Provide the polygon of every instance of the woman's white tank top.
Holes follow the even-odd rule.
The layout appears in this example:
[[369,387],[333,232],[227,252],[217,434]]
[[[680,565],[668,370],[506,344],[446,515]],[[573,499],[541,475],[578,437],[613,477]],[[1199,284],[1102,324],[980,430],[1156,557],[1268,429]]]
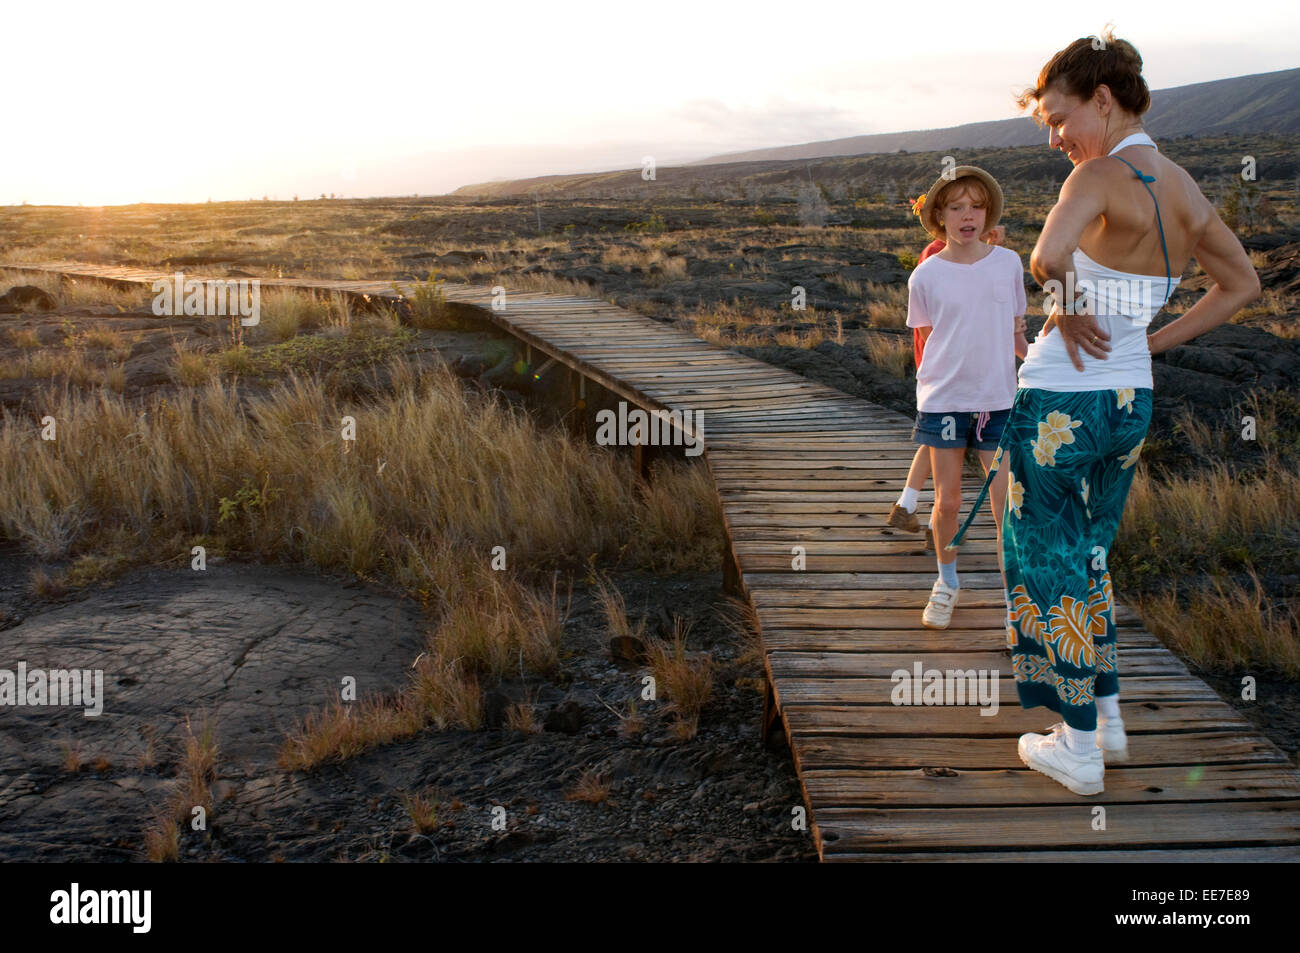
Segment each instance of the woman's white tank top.
[[[1150,354],[1146,329],[1178,283],[1179,279],[1122,272],[1102,265],[1076,248],[1073,260],[1077,292],[1086,294],[1085,302],[1100,327],[1109,334],[1110,350],[1106,359],[1093,358],[1081,348],[1076,351],[1085,368],[1079,372],[1070,361],[1060,334],[1054,329],[1045,336],[1040,333],[1029,347],[1018,374],[1019,387],[1071,392],[1123,388],[1149,388],[1153,387]],[[1109,154],[1136,143],[1156,145],[1145,133],[1137,133],[1122,140]]]

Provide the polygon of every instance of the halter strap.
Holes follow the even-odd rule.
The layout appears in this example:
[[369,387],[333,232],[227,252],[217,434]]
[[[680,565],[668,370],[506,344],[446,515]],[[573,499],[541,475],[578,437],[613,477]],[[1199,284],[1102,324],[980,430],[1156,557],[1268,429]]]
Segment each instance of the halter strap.
[[1155,181],[1155,177],[1144,174],[1124,158],[1117,155],[1113,155],[1131,168],[1154,200],[1159,231],[1167,276],[1166,303],[1169,298],[1171,290],[1171,275],[1166,242],[1158,202],[1148,183]]

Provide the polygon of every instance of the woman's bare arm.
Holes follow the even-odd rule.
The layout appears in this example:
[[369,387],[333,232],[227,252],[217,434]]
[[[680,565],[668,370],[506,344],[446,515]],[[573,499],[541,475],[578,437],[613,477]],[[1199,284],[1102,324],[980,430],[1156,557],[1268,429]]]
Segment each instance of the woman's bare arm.
[[1158,354],[1198,336],[1228,321],[1242,308],[1260,296],[1260,281],[1242,244],[1214,210],[1209,208],[1210,222],[1192,254],[1215,284],[1196,304],[1181,316],[1148,336],[1150,353]]
[[1109,337],[1092,315],[1073,313],[1074,297],[1081,291],[1073,285],[1073,255],[1085,228],[1106,210],[1105,182],[1102,168],[1090,161],[1077,166],[1063,185],[1056,205],[1050,210],[1030,259],[1030,271],[1042,287],[1057,299],[1050,316],[1040,332],[1040,337],[1055,329],[1063,338],[1067,355],[1077,371],[1083,372],[1084,366],[1078,354],[1079,349],[1096,359],[1106,359],[1110,350]]

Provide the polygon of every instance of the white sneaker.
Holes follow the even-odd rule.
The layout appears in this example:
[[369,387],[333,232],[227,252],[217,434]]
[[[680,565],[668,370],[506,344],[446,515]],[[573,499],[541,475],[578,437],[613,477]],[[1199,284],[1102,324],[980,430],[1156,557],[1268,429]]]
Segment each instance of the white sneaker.
[[1066,740],[1064,722],[1053,726],[1049,735],[1026,733],[1019,738],[1018,749],[1021,760],[1029,767],[1057,781],[1076,794],[1088,796],[1103,793],[1104,762],[1101,748],[1084,755],[1077,755],[1069,749]]
[[1097,743],[1102,752],[1105,761],[1126,761],[1128,757],[1126,735],[1122,718],[1105,719],[1098,713],[1097,724]]
[[959,587],[949,587],[941,578],[936,580],[932,588],[928,603],[923,612],[923,625],[928,628],[941,629],[948,627],[959,593]]

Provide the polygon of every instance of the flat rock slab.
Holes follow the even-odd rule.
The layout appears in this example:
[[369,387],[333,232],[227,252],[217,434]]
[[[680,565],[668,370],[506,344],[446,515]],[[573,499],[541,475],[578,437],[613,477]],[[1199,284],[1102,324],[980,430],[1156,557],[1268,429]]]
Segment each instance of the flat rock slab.
[[[358,699],[403,687],[410,664],[423,647],[424,622],[417,606],[351,582],[282,568],[221,564],[201,572],[148,570],[131,573],[108,590],[91,591],[74,603],[31,615],[3,633],[0,669],[80,669],[103,670],[103,714],[87,718],[82,707],[0,706],[0,857],[63,855],[72,844],[136,843],[172,789],[187,716],[197,730],[205,715],[213,721],[219,746],[219,773],[222,778],[250,778],[272,769],[284,735],[303,715],[339,698],[345,676],[355,678]],[[79,754],[80,771],[68,767],[69,749]]]

